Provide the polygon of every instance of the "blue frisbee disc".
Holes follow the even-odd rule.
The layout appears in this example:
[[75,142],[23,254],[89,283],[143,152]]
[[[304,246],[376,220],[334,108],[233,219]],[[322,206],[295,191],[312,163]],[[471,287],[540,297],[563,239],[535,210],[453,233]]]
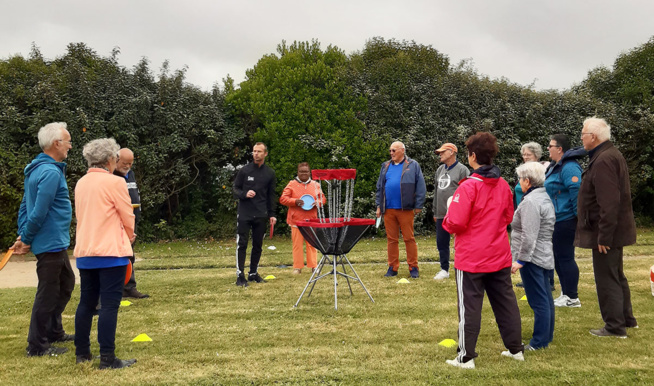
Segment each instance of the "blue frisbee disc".
[[311,210],[313,207],[312,203],[313,204],[315,201],[315,200],[312,195],[306,194],[302,196],[301,195],[300,199],[303,200],[304,205],[303,203],[302,209],[306,210],[307,211]]

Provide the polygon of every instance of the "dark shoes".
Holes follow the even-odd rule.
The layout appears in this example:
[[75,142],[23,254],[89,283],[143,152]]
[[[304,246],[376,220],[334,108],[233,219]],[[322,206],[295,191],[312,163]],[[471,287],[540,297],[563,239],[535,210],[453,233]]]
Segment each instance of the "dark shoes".
[[79,364],[87,362],[91,362],[93,359],[93,357],[91,353],[84,355],[76,355],[76,364]]
[[135,288],[131,288],[129,289],[124,289],[123,292],[123,297],[126,298],[135,298],[140,299],[145,298],[149,298],[149,295],[147,294],[142,293]]
[[397,276],[398,272],[393,270],[393,267],[391,266],[389,266],[387,273],[383,276],[388,277]]
[[100,366],[99,364],[99,369],[118,369],[128,367],[136,363],[136,359],[122,360],[114,356],[116,355],[101,355],[100,360],[101,358]]
[[57,356],[65,353],[68,352],[68,349],[64,347],[51,347],[43,351],[32,352],[28,351],[27,354],[28,357],[52,356]]
[[615,334],[606,330],[603,326],[602,328],[598,329],[591,329],[590,332],[592,335],[600,337],[615,337],[624,339],[627,338],[627,335],[623,335]]
[[266,281],[257,273],[249,273],[248,277],[248,281],[253,281],[257,283],[265,283]]
[[524,288],[524,285],[522,281],[521,281],[517,283],[516,282],[515,286],[520,288]]
[[75,335],[73,334],[64,334],[64,335],[57,339],[49,342],[52,343],[58,343],[65,342],[74,341],[75,337]]
[[246,287],[248,286],[248,283],[244,275],[245,274],[241,274],[237,276],[236,284],[237,286]]
[[416,279],[414,278],[419,278],[419,271],[417,267],[410,267],[409,272],[410,270],[410,277]]

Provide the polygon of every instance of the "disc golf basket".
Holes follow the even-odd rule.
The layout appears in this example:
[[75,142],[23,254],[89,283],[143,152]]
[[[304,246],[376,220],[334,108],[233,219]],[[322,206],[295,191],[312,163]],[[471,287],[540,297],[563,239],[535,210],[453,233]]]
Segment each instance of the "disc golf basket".
[[[347,254],[375,221],[370,219],[351,218],[354,192],[355,169],[324,169],[312,171],[312,178],[321,183],[321,190],[316,186],[316,198],[318,218],[296,223],[299,230],[307,242],[322,253],[322,257],[312,275],[294,306],[297,307],[308,288],[309,290],[307,297],[310,296],[317,281],[323,279],[333,277],[335,310],[338,304],[337,296],[338,276],[344,277],[347,282],[350,294],[353,295],[351,281],[359,283],[374,304],[373,299],[349,261]],[[327,198],[325,204],[321,205],[323,197]],[[326,189],[322,189],[322,182],[326,183]],[[342,195],[343,186],[346,194]],[[322,272],[332,268],[330,272]],[[337,270],[340,265],[342,272]]]

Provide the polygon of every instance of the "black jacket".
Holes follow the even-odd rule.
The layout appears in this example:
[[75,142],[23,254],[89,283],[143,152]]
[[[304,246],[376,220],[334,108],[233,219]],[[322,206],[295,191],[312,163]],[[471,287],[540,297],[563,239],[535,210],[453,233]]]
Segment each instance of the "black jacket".
[[[126,176],[124,176],[118,172],[117,168],[113,174],[125,179],[127,184],[128,190],[132,204],[140,204],[140,197],[138,188],[136,182],[135,176],[133,170],[130,170]],[[134,208],[135,221],[137,225],[140,220],[141,210],[139,206],[138,208]]]
[[[276,179],[274,171],[264,163],[261,167],[252,162],[243,167],[238,173],[234,182],[233,191],[234,197],[239,200],[238,211],[239,218],[246,218],[275,217],[275,202],[274,198]],[[247,198],[246,195],[249,190],[255,191],[256,195],[252,198]]]

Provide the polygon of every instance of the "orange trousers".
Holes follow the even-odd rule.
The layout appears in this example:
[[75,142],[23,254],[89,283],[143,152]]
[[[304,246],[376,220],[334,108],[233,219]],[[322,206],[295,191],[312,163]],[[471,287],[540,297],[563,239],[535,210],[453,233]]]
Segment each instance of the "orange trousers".
[[413,210],[386,209],[384,216],[384,220],[387,238],[387,243],[388,265],[392,267],[395,272],[399,269],[399,235],[401,230],[406,249],[408,266],[418,268],[418,250],[414,235],[414,214]]
[[304,267],[304,261],[303,244],[306,244],[306,262],[307,267],[312,268],[317,268],[317,250],[307,243],[305,241],[302,235],[297,226],[292,226],[292,246],[293,264],[293,268],[300,269]]

